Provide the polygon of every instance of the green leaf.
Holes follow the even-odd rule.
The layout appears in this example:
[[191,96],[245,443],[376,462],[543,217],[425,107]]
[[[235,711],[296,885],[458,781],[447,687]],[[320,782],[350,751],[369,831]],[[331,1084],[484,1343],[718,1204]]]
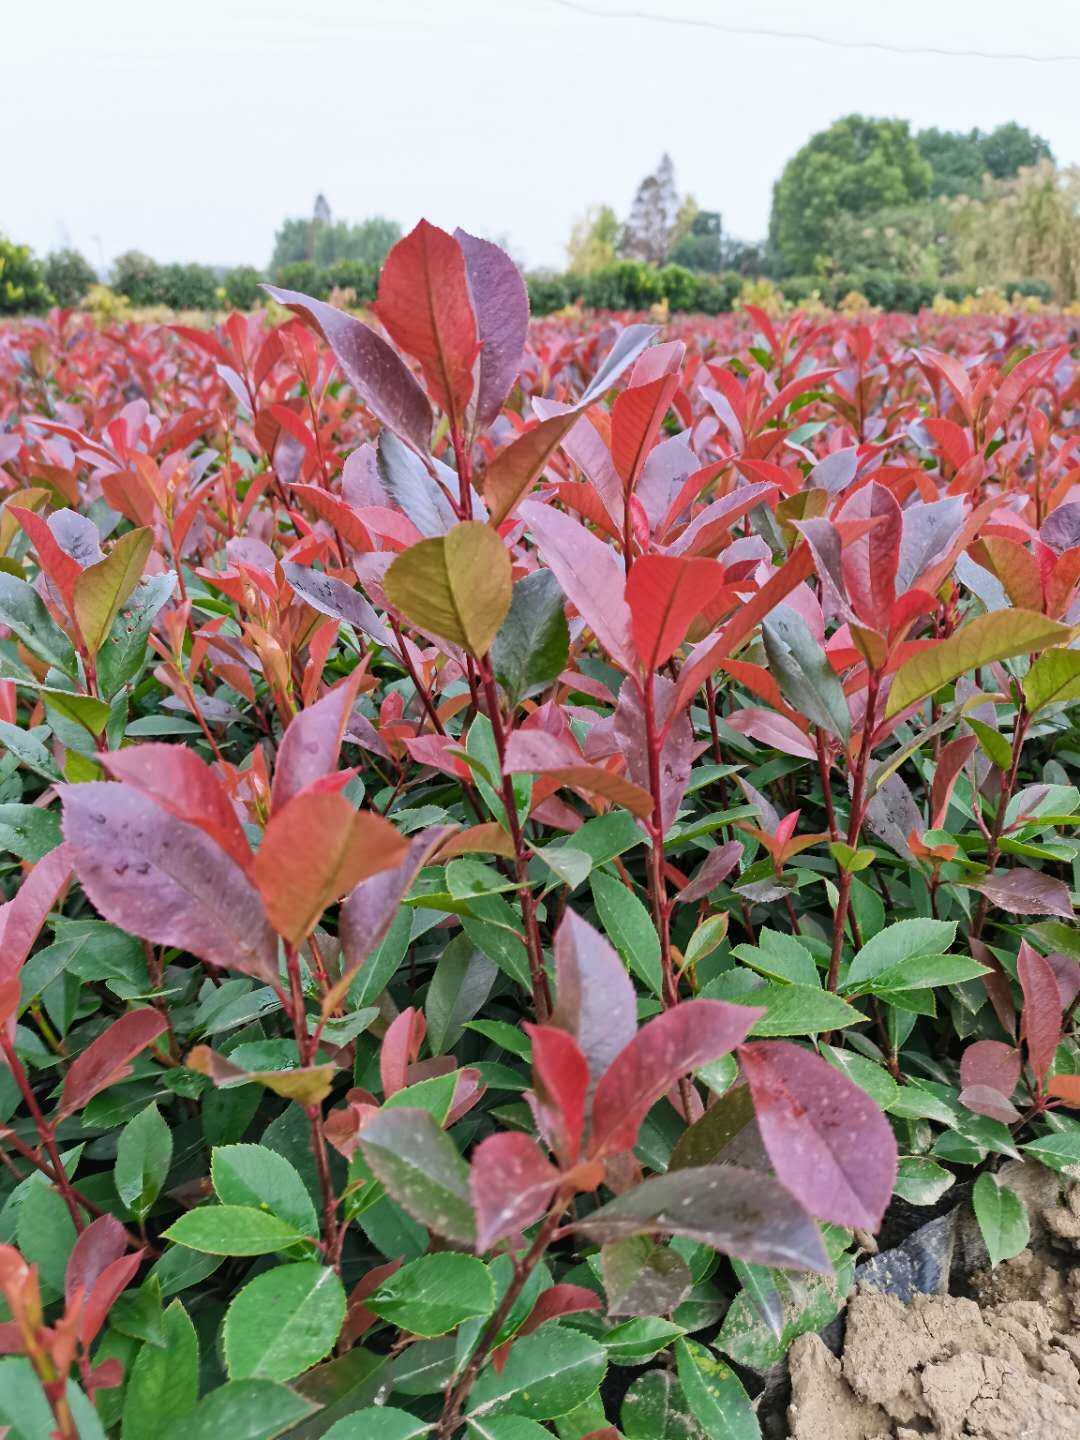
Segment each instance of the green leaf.
[[876,974],[866,985],[868,992],[876,994],[923,989],[948,984],[959,984],[988,973],[987,968],[965,956],[953,955],[917,955],[904,960]]
[[513,705],[556,680],[566,664],[569,650],[569,631],[565,615],[564,596],[553,573],[542,568],[514,583],[509,611],[491,646],[491,659],[495,674]]
[[760,1440],[760,1427],[746,1392],[734,1372],[702,1345],[681,1338],[675,1345],[678,1377],[692,1412],[712,1440]]
[[883,1066],[850,1050],[825,1045],[821,1050],[822,1057],[868,1094],[880,1108],[886,1109],[898,1093],[900,1086]]
[[862,946],[854,958],[842,984],[844,990],[860,986],[866,981],[915,956],[944,954],[953,942],[956,934],[956,923],[922,918],[915,918],[897,922],[881,930]]
[[0,742],[18,759],[19,763],[49,781],[55,781],[61,778],[50,752],[39,737],[43,735],[47,736],[52,733],[48,727],[43,726],[28,730],[5,721],[0,721]]
[[633,1383],[623,1400],[620,1415],[621,1426],[628,1440],[707,1440],[688,1408],[685,1396],[674,1376],[667,1371],[657,1369],[649,1371]]
[[286,1381],[311,1368],[333,1348],[345,1317],[346,1301],[343,1285],[333,1269],[305,1261],[279,1266],[258,1275],[239,1291],[227,1310],[222,1332],[223,1351],[230,1379],[261,1378]]
[[749,1035],[757,1038],[803,1035],[811,1035],[861,1022],[866,1018],[838,996],[815,986],[796,984],[774,984],[752,989],[738,999],[743,1003],[764,1007],[766,1012],[751,1028]]
[[565,1414],[598,1390],[606,1369],[604,1349],[583,1333],[555,1324],[547,1324],[535,1333],[515,1341],[501,1375],[489,1366],[481,1373],[470,1394],[469,1419],[477,1419],[510,1411],[538,1421]]
[[123,605],[138,584],[153,545],[153,531],[148,527],[127,531],[117,539],[108,555],[102,560],[86,568],[75,580],[73,598],[75,617],[87,649],[91,655],[96,655],[109,633]]
[[822,729],[846,742],[851,734],[851,719],[847,700],[839,677],[801,615],[789,606],[780,604],[762,621],[762,635],[771,671],[784,697],[794,709]]
[[570,844],[553,843],[541,848],[535,848],[534,853],[552,872],[560,883],[568,885],[572,891],[587,880],[592,868],[592,859],[585,851],[573,848]]
[[176,583],[175,573],[170,571],[147,579],[137,586],[117,615],[98,655],[98,681],[102,694],[111,699],[127,684],[137,678],[148,658],[148,638],[154,619],[171,595]]
[[110,706],[96,697],[59,689],[41,687],[40,694],[46,706],[46,712],[50,717],[57,714],[83,728],[92,736],[97,737],[103,732],[111,712]]
[[60,817],[57,811],[44,809],[39,806],[16,803],[0,804],[0,850],[10,851],[21,859],[36,862],[61,842]]
[[78,671],[75,651],[69,639],[53,620],[44,603],[30,584],[5,572],[0,572],[0,621],[7,625],[31,652],[49,664],[72,676]]
[[810,951],[794,937],[764,927],[759,931],[757,945],[739,944],[732,952],[735,958],[769,979],[820,988],[819,972]]
[[1080,651],[1073,649],[1055,648],[1041,655],[1030,667],[1022,685],[1028,711],[1033,714],[1050,703],[1069,703],[1080,698]]
[[58,1192],[36,1174],[28,1184],[22,1202],[17,1211],[16,1240],[24,1259],[38,1267],[43,1287],[54,1296],[63,1295],[66,1264],[76,1239],[76,1231],[66,1204]]
[[598,870],[591,875],[590,886],[602,927],[629,969],[659,997],[662,990],[660,943],[650,915],[642,901],[618,879]]
[[271,1214],[253,1207],[232,1205],[203,1205],[181,1216],[164,1234],[165,1238],[193,1249],[212,1254],[234,1256],[250,1256],[271,1253],[288,1248],[305,1238],[305,1232]]
[[1022,1202],[1008,1186],[999,1183],[991,1173],[985,1171],[975,1182],[972,1195],[973,1208],[993,1266],[1018,1254],[1028,1243],[1030,1230],[1027,1212]]
[[289,1227],[311,1236],[318,1236],[318,1222],[310,1193],[293,1165],[283,1156],[265,1146],[256,1144],[233,1144],[214,1148],[211,1159],[211,1179],[218,1198],[225,1206],[251,1206],[270,1212]]
[[194,1327],[182,1303],[175,1299],[164,1313],[165,1343],[163,1349],[145,1343],[133,1363],[125,1392],[122,1423],[122,1440],[140,1440],[158,1433],[162,1426],[187,1415],[198,1401],[199,1381],[199,1343]]
[[114,1176],[117,1192],[131,1214],[140,1221],[149,1213],[165,1182],[172,1159],[172,1134],[153,1102],[124,1126],[118,1142]]
[[360,1138],[361,1150],[370,1167],[392,1198],[420,1223],[448,1239],[471,1245],[475,1239],[475,1223],[469,1189],[469,1169],[450,1138],[426,1111],[409,1108],[384,1109],[366,1123]]
[[440,957],[429,985],[424,1007],[431,1053],[435,1055],[449,1054],[460,1038],[465,1026],[479,1011],[490,994],[498,972],[486,956],[474,949],[466,936],[462,935],[452,940]]
[[685,1333],[683,1327],[656,1316],[644,1316],[629,1320],[612,1328],[599,1337],[612,1363],[623,1365],[635,1365],[643,1363],[664,1349]]
[[[286,1386],[267,1380],[252,1379],[229,1382],[207,1394],[183,1420],[170,1425],[162,1440],[274,1440],[315,1412],[317,1407]],[[152,1428],[147,1434],[154,1437],[158,1432]]]
[[942,1166],[925,1157],[911,1156],[900,1159],[893,1193],[914,1205],[923,1206],[933,1205],[955,1184],[955,1176]]
[[409,621],[421,629],[458,646],[476,658],[486,654],[510,609],[512,592],[512,570],[509,552],[496,531],[481,521],[464,521],[452,527],[444,536],[423,540],[399,554],[385,573],[383,584],[389,600]]
[[1072,1178],[1080,1178],[1080,1131],[1071,1131],[1045,1135],[1021,1147],[1025,1153],[1030,1155],[1047,1167]]
[[505,1415],[477,1420],[473,1417],[468,1424],[468,1440],[550,1440],[551,1432],[534,1421],[518,1415]]
[[975,735],[983,752],[994,766],[1003,771],[1007,771],[1010,767],[1012,755],[1011,745],[1007,739],[991,726],[971,716],[965,716],[965,722]]
[[899,667],[893,680],[884,718],[888,718],[927,697],[964,674],[987,664],[1041,651],[1048,647],[1066,643],[1071,633],[1069,627],[1055,622],[1036,612],[1019,609],[1006,609],[991,612],[975,618],[951,636],[918,652]]
[[432,1429],[431,1424],[418,1419],[404,1411],[396,1408],[379,1406],[366,1408],[338,1421],[325,1433],[324,1440],[418,1440]]
[[404,1266],[387,1279],[365,1303],[371,1311],[405,1331],[430,1338],[446,1334],[468,1319],[486,1316],[494,1306],[495,1294],[491,1276],[482,1261],[467,1255],[443,1252],[424,1256]]

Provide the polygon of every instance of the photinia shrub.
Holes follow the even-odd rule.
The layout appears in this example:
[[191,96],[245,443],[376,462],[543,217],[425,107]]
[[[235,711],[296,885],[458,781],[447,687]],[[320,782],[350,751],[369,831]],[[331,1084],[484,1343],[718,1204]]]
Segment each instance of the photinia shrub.
[[309,295],[267,286],[287,320],[235,313],[217,330],[97,327],[64,311],[0,331],[0,833],[7,899],[0,910],[0,1421],[15,1436],[521,1440],[759,1434],[751,1378],[837,1312],[893,1198],[929,1207],[978,1166],[973,1202],[995,1264],[1025,1243],[1021,1206],[992,1173],[997,1157],[1028,1154],[1067,1174],[1080,1162],[1080,955],[1072,899],[1080,793],[1069,781],[1080,680],[1080,474],[1073,342],[1046,317],[771,321],[764,313],[680,321],[667,339],[632,316],[530,321],[523,279],[498,246],[422,222],[388,254],[370,324]]

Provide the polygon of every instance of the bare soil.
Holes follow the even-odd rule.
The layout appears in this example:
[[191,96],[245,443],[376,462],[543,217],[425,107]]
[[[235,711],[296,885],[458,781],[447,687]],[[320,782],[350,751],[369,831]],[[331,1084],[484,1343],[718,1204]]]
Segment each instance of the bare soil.
[[1056,1180],[1031,1183],[1027,1174],[1016,1187],[1027,1201],[1032,1227],[1030,1247],[992,1271],[986,1268],[971,1275],[968,1295],[917,1295],[907,1304],[891,1295],[861,1286],[849,1300],[842,1353],[837,1359],[816,1334],[795,1341],[789,1355],[792,1392],[788,1418],[791,1440],[1080,1440],[1080,1182],[1059,1193]]

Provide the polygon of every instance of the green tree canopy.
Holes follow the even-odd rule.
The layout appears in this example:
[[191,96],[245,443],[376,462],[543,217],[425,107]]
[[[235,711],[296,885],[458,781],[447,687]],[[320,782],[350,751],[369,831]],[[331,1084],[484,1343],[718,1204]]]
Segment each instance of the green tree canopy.
[[1016,122],[1007,122],[988,132],[976,129],[965,132],[928,128],[917,135],[916,140],[920,153],[932,168],[932,193],[934,197],[948,197],[961,194],[978,195],[982,193],[987,174],[996,179],[1013,178],[1021,168],[1028,168],[1053,157],[1047,141]]
[[829,222],[839,213],[866,214],[887,206],[900,206],[923,199],[931,192],[932,166],[921,155],[906,121],[849,115],[813,136],[788,162],[774,188],[769,237],[784,271],[803,274],[813,271],[825,256]]
[[294,217],[284,220],[276,233],[270,269],[275,273],[283,266],[302,261],[310,261],[325,267],[344,260],[359,261],[374,267],[380,267],[390,249],[401,236],[401,227],[397,222],[380,217],[372,217],[358,223],[328,220],[323,211],[310,218]]

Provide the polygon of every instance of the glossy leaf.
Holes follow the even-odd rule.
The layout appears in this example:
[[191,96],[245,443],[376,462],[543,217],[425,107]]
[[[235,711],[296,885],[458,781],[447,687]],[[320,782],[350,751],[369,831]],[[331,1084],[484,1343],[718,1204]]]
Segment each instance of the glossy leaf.
[[335,1270],[313,1262],[303,1261],[263,1271],[240,1290],[228,1308],[222,1330],[222,1344],[226,1366],[231,1380],[257,1378],[285,1381],[310,1368],[330,1351],[339,1335],[345,1314],[346,1296]]
[[453,527],[446,535],[417,543],[394,560],[383,580],[390,601],[416,625],[478,657],[486,654],[508,613],[512,596],[510,556],[496,533],[481,522],[467,521]]
[[153,534],[149,528],[128,531],[118,538],[106,558],[83,570],[74,582],[73,595],[73,608],[80,632],[90,655],[96,655],[107,637],[118,614],[140,580],[153,544]]

